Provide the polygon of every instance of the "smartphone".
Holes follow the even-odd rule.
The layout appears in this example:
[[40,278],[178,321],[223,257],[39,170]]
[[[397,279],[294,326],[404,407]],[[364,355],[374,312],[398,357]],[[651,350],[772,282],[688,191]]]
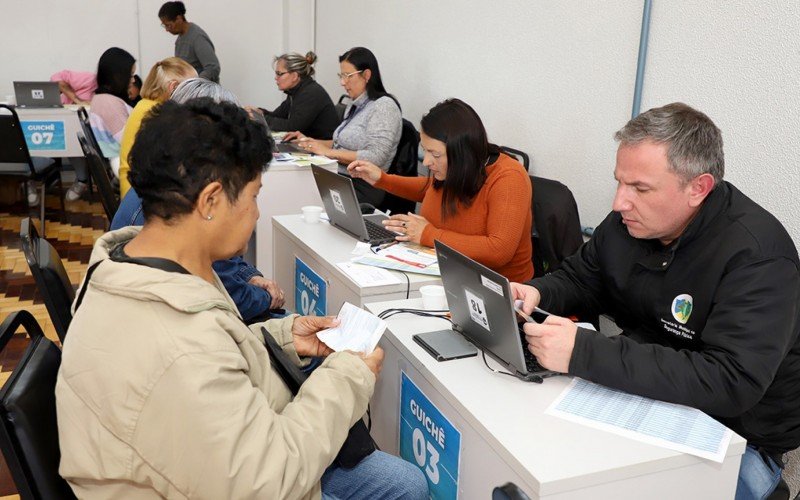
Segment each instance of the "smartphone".
[[529,315],[522,310],[522,301],[518,300],[514,302],[514,309],[519,316],[525,320],[525,322],[534,323],[541,323],[551,314],[537,307],[533,312],[532,315]]

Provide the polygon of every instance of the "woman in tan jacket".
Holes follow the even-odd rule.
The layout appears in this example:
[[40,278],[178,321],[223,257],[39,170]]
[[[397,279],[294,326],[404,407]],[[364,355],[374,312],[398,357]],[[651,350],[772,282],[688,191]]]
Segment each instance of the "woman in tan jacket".
[[[170,102],[154,109],[144,123],[131,153],[131,183],[142,198],[146,224],[108,233],[98,240],[76,302],[56,387],[61,462],[59,471],[79,498],[277,498],[362,497],[427,498],[427,487],[420,470],[397,458],[375,451],[349,470],[331,465],[352,426],[365,412],[384,355],[380,349],[367,356],[345,352],[333,353],[314,333],[335,323],[334,319],[294,316],[246,327],[210,263],[242,253],[259,217],[255,200],[261,185],[261,174],[271,157],[271,140],[265,140],[266,131],[237,106],[200,99],[182,105]],[[294,398],[271,364],[261,331],[262,325],[298,366],[304,356],[326,356]]]

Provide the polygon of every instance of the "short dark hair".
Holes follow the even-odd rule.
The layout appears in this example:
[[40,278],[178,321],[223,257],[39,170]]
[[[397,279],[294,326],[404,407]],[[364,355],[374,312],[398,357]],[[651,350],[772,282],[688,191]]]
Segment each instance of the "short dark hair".
[[246,184],[256,179],[266,168],[272,157],[274,142],[263,125],[251,119],[244,109],[229,103],[217,103],[209,98],[196,98],[181,104],[170,100],[154,108],[143,122],[129,156],[131,168],[128,178],[141,199],[145,221],[155,216],[167,222],[192,211],[200,193],[210,182],[219,181],[231,203],[235,203]]
[[484,125],[474,109],[461,100],[453,98],[440,102],[428,111],[421,119],[421,131],[426,135],[445,144],[448,166],[445,181],[433,180],[433,186],[437,189],[443,189],[441,214],[443,218],[455,214],[459,202],[465,206],[469,206],[480,191],[486,179],[486,162],[491,154],[499,154],[499,146],[489,143]]
[[128,90],[131,77],[131,71],[136,61],[132,55],[123,49],[117,47],[113,47],[106,50],[101,56],[98,63],[97,76],[97,80],[98,88],[96,94],[111,94],[123,100],[127,101],[128,97]]
[[339,62],[348,62],[354,66],[358,71],[364,71],[369,69],[371,73],[371,78],[367,81],[366,90],[369,100],[376,100],[387,95],[400,107],[398,100],[392,95],[387,92],[384,86],[376,57],[369,49],[362,47],[354,47],[347,51],[339,57]]
[[164,3],[160,8],[158,12],[158,18],[164,18],[171,21],[176,19],[178,15],[185,17],[186,9],[184,3],[180,1],[170,1]]

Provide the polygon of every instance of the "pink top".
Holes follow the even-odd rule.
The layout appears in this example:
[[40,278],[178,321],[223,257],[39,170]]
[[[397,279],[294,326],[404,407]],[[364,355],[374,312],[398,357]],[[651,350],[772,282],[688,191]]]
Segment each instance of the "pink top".
[[[98,86],[95,73],[89,72],[83,72],[67,70],[63,70],[52,75],[49,80],[56,82],[63,81],[70,85],[79,98],[87,102],[91,100]],[[72,100],[62,93],[61,100],[63,104],[73,104]]]

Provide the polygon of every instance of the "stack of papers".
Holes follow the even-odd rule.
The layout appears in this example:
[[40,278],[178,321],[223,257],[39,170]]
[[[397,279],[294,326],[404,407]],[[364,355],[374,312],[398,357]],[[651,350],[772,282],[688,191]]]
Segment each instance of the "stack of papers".
[[722,463],[725,457],[732,435],[732,431],[700,410],[680,405],[658,401],[612,389],[580,379],[576,377],[544,413],[643,442],[690,454]]
[[385,321],[370,313],[350,303],[345,302],[337,316],[341,322],[339,326],[321,331],[317,333],[318,338],[336,352],[346,350],[363,353],[368,355],[373,352],[387,326]]
[[358,263],[388,269],[434,276],[440,276],[438,261],[434,249],[411,243],[404,242],[385,247],[376,253],[364,255],[354,261]]
[[388,271],[382,268],[353,263],[347,262],[337,264],[352,280],[362,287],[371,287],[397,284],[402,282],[399,278]]

